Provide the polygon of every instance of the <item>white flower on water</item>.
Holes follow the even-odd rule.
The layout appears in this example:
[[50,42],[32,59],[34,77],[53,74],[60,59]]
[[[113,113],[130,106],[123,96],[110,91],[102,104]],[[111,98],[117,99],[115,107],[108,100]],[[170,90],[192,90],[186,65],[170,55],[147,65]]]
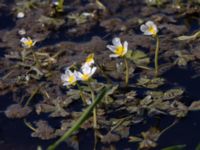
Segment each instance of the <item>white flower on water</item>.
[[82,81],[86,81],[90,79],[95,72],[97,68],[98,67],[94,67],[87,65],[83,65],[81,68],[81,72],[75,72],[77,79]]
[[158,31],[158,29],[156,25],[153,21],[147,21],[146,23],[140,26],[140,30],[145,34],[143,35],[149,35],[156,36]]
[[19,19],[24,18],[25,15],[24,12],[18,12],[17,15],[18,20]]
[[75,73],[73,72],[68,68],[66,68],[65,73],[61,75],[61,79],[63,83],[63,86],[74,85],[76,84],[77,79]]
[[122,44],[124,45],[122,45],[120,38],[114,38],[112,41],[113,45],[107,45],[107,48],[113,52],[115,54],[111,54],[110,57],[122,57],[127,53],[128,49],[128,42],[126,41]]
[[23,47],[26,48],[30,48],[34,46],[36,42],[37,41],[33,41],[30,37],[24,38],[26,37],[22,37],[20,41],[21,42]]
[[85,65],[88,66],[86,65],[90,66],[94,64],[94,53],[90,54],[89,54],[86,59],[85,63],[82,65],[85,66]]

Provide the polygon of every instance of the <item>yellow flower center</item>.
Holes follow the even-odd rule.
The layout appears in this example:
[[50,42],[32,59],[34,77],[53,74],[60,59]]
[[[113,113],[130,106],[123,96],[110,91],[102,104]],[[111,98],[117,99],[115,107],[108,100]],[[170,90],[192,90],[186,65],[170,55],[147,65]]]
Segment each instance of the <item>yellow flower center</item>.
[[25,42],[23,43],[28,47],[32,47],[33,45],[33,41],[32,40],[28,40]]
[[156,35],[157,34],[155,28],[152,26],[150,26],[148,30],[152,35]]
[[91,63],[94,59],[94,54],[91,54],[87,57],[86,62],[87,63]]
[[76,80],[74,75],[72,75],[68,78],[68,82],[71,84],[75,84],[75,80]]
[[124,54],[123,55],[124,51],[124,47],[122,46],[118,46],[115,51],[115,55],[116,54],[119,56],[123,56]]
[[90,77],[89,74],[83,74],[81,78],[82,78],[83,81],[87,81],[89,78]]

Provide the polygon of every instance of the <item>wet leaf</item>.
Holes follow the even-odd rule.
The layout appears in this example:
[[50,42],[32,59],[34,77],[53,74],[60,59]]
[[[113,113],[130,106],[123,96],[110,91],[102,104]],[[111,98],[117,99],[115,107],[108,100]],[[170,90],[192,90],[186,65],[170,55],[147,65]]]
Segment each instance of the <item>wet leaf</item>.
[[155,78],[151,79],[146,76],[143,76],[145,77],[142,77],[137,81],[137,85],[148,88],[152,89],[157,88],[163,85],[165,81],[163,78]]
[[200,109],[200,101],[196,101],[192,102],[193,103],[189,106],[189,110],[192,111],[199,111]]
[[177,40],[183,41],[188,40],[194,40],[200,37],[200,31],[198,31],[192,35],[188,36],[181,36],[177,37]]
[[116,142],[120,140],[120,136],[116,134],[109,132],[107,134],[101,137],[101,142],[104,143],[109,143]]
[[11,118],[22,118],[26,116],[31,113],[32,109],[28,106],[24,106],[24,107],[19,104],[14,104],[10,105],[6,110],[5,113],[6,117]]
[[36,129],[31,135],[32,137],[36,137],[40,138],[44,140],[48,140],[54,138],[55,138],[54,131],[54,129],[50,126],[49,126],[48,122],[43,120],[39,120],[38,122],[35,122],[37,128]]
[[168,147],[161,149],[164,150],[185,150],[186,145],[176,145]]
[[177,97],[182,95],[184,92],[184,90],[180,88],[176,88],[178,89],[171,89],[167,91],[164,93],[163,98],[165,100],[173,99]]
[[137,50],[132,50],[134,51],[130,50],[129,50],[126,55],[126,59],[127,58],[131,60],[138,66],[147,66],[149,64],[150,60],[148,56],[147,57],[147,53],[146,55],[143,51]]

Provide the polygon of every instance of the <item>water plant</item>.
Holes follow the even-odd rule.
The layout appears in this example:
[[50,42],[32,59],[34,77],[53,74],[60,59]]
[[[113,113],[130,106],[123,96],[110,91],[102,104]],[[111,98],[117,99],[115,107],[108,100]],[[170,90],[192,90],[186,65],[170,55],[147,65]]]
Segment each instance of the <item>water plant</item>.
[[158,68],[159,70],[158,66],[159,68],[158,64],[158,60],[159,56],[158,58],[159,52],[160,42],[159,37],[157,33],[158,33],[158,30],[156,24],[152,21],[147,21],[146,23],[140,26],[140,30],[145,34],[143,35],[150,35],[156,39],[156,47],[154,59],[155,72],[155,76],[159,75],[158,74]]
[[124,63],[126,68],[125,79],[125,84],[128,85],[129,79],[129,69],[127,60],[125,56],[125,55],[128,51],[128,42],[126,41],[124,41],[123,46],[120,39],[121,38],[116,37],[115,39],[114,37],[112,41],[113,45],[107,45],[107,48],[115,54],[112,54],[108,55],[112,58],[120,57],[124,59]]

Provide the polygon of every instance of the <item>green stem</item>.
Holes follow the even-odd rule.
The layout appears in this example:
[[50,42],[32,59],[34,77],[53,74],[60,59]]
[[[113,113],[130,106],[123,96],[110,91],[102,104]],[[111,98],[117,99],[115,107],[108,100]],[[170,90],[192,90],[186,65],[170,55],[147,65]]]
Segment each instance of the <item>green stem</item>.
[[126,86],[128,86],[129,80],[129,70],[128,63],[126,58],[124,58],[125,68],[126,68],[125,81]]
[[[96,129],[97,127],[97,114],[96,107],[94,107],[93,112],[93,128]],[[90,89],[91,93],[92,102],[94,103],[95,98],[93,89],[92,88],[92,87],[88,81],[88,85]]]
[[83,102],[83,103],[87,104],[87,102],[84,97],[83,94],[83,93],[82,89],[78,83],[77,82],[77,86],[80,92],[80,96]]
[[106,95],[106,93],[108,93],[111,88],[112,87],[107,87],[106,89],[105,86],[97,96],[95,99],[95,101],[90,105],[88,107],[83,113],[81,116],[68,131],[64,133],[65,134],[56,141],[56,142],[49,146],[47,150],[55,150],[55,149],[58,145],[64,141],[69,137],[76,131],[80,128],[83,123],[88,119],[90,113],[94,108]]
[[158,63],[158,58],[159,52],[160,42],[159,37],[160,36],[156,35],[156,47],[154,60],[155,66],[155,76],[158,76],[158,66],[159,68]]

